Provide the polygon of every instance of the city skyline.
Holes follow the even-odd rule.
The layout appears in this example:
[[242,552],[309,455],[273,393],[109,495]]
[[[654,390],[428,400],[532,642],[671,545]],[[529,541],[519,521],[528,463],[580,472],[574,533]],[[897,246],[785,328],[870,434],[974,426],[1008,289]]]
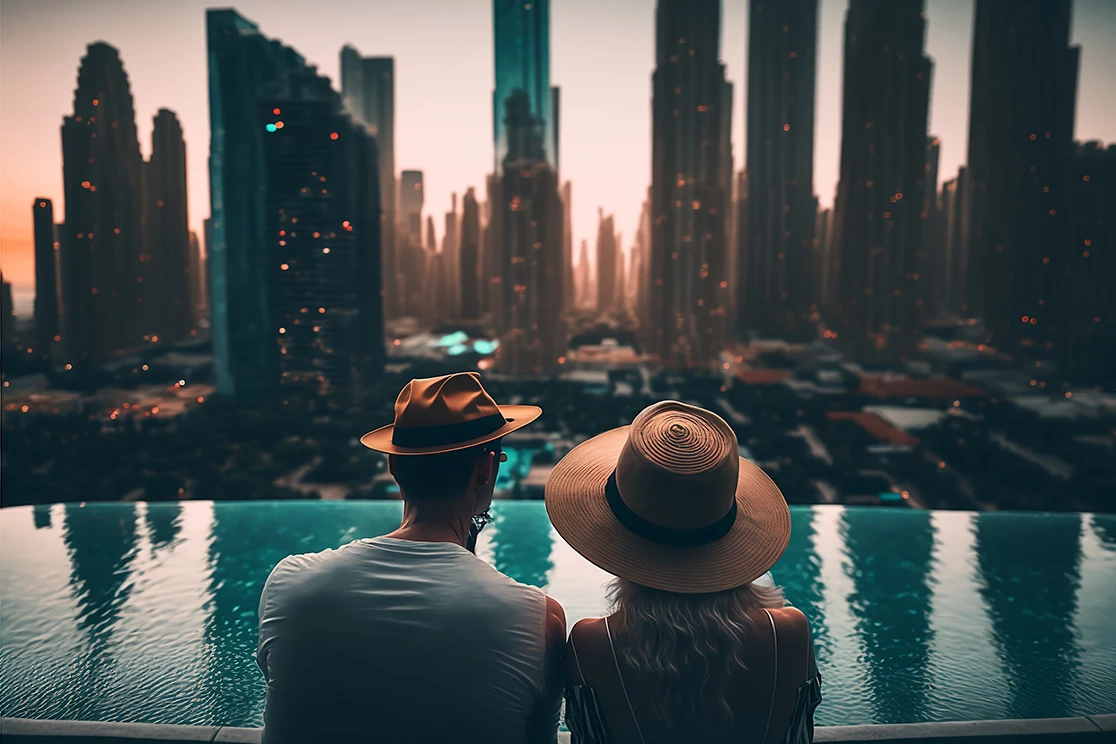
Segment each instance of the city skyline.
[[[5,5],[3,29],[4,138],[0,192],[0,231],[5,279],[13,283],[18,314],[28,314],[33,275],[32,221],[27,208],[35,196],[54,199],[59,219],[63,213],[58,129],[74,89],[76,67],[86,44],[101,38],[118,48],[136,99],[136,123],[146,122],[162,107],[178,113],[187,140],[190,228],[201,233],[208,200],[203,3],[191,4],[157,16],[141,13],[139,5],[118,4],[108,13],[104,7],[36,6],[16,2]],[[397,167],[425,170],[428,214],[439,214],[449,206],[450,194],[480,187],[491,167],[492,16],[490,2],[451,5],[455,16],[436,27],[423,29],[426,39],[396,33],[407,24],[408,10],[389,5],[378,6],[326,33],[305,31],[293,6],[273,7],[249,1],[236,7],[284,42],[300,49],[339,89],[338,52],[348,42],[366,54],[395,57],[398,70]],[[594,236],[598,207],[615,214],[618,230],[628,236],[636,234],[640,208],[650,176],[650,115],[647,104],[652,66],[654,2],[615,3],[586,13],[584,3],[561,4],[552,9],[552,84],[563,88],[561,179],[574,182],[573,240]],[[928,4],[927,54],[936,61],[929,130],[943,139],[939,183],[953,178],[967,148],[969,70],[973,4],[932,2]],[[1116,140],[1115,102],[1103,90],[1103,72],[1116,56],[1111,44],[1104,43],[1116,20],[1116,7],[1080,0],[1075,3],[1071,42],[1083,45],[1074,139]],[[823,207],[833,202],[840,134],[841,31],[847,2],[820,0],[814,189]],[[748,4],[742,0],[723,5],[722,54],[728,81],[735,84],[732,136],[736,171],[743,166],[743,90]],[[612,78],[597,81],[585,65],[601,58],[575,52],[575,45],[598,45],[608,50]],[[421,112],[427,107],[454,109],[454,127],[446,129],[445,119],[427,121]],[[171,38],[156,28],[191,28],[195,11],[197,30]],[[415,85],[440,71],[441,88]],[[347,3],[324,9],[327,19],[343,10],[357,12]],[[454,58],[454,75],[445,76],[446,58]],[[15,77],[29,68],[37,72],[26,79]],[[602,105],[617,115],[601,119]],[[56,17],[62,8],[68,9],[65,23]],[[198,70],[188,59],[196,54]]]

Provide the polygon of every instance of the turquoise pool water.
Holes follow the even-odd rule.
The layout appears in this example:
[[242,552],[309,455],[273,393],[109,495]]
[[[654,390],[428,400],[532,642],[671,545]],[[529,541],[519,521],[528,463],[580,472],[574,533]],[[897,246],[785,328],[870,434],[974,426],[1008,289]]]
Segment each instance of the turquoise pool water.
[[[821,725],[1070,716],[1116,712],[1116,519],[1098,515],[933,512],[881,508],[792,507],[793,533],[787,553],[772,573],[812,622],[826,697],[816,716]],[[71,505],[0,509],[0,715],[9,716],[199,724],[260,725],[264,695],[254,658],[259,591],[272,566],[289,553],[313,551],[390,531],[399,522],[398,502],[185,503]],[[493,510],[496,519],[483,534],[478,553],[515,579],[545,587],[562,602],[571,621],[602,612],[605,574],[575,555],[552,530],[541,502],[499,502]]]

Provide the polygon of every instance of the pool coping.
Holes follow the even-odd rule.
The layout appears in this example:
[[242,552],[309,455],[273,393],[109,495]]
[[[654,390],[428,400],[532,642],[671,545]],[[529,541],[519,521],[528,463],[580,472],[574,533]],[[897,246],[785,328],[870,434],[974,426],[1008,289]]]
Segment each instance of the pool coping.
[[[1116,741],[1116,714],[1063,718],[996,720],[902,724],[877,724],[819,727],[815,731],[814,742],[837,744],[904,742],[931,742],[935,744],[956,744],[979,741],[1017,739],[1052,741]],[[219,742],[241,744],[260,744],[262,729],[256,728],[83,721],[0,718],[0,739],[13,743],[44,744],[58,740],[137,744],[141,742]],[[567,744],[570,740],[568,733],[559,733],[558,744]]]

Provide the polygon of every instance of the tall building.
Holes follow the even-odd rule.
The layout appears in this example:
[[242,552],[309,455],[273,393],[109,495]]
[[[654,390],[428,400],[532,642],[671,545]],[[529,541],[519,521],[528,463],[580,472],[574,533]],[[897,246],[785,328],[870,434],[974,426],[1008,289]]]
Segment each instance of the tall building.
[[0,274],[0,339],[5,344],[10,344],[14,341],[15,325],[14,306],[11,283],[3,280],[2,274]]
[[554,369],[565,350],[566,340],[561,314],[564,270],[562,266],[563,240],[563,209],[558,190],[557,175],[546,161],[535,118],[531,113],[526,95],[516,94],[509,99],[506,114],[506,131],[510,144],[500,180],[501,212],[493,219],[501,222],[497,252],[500,278],[498,328],[501,334],[500,367],[510,374],[545,374]]
[[816,266],[818,273],[818,299],[819,307],[823,307],[832,302],[835,295],[835,280],[836,276],[835,255],[831,238],[832,209],[818,210],[815,226],[816,255],[818,259]]
[[380,252],[381,222],[376,144],[365,128],[352,122],[341,106],[340,97],[312,67],[293,70],[288,91],[261,101],[259,129],[265,132],[264,151],[268,181],[265,206],[265,234],[270,236],[269,296],[272,326],[264,341],[279,347],[279,380],[285,395],[296,394],[352,399],[377,375],[384,359]]
[[966,232],[964,226],[965,189],[967,181],[967,168],[960,167],[957,176],[943,184],[941,200],[942,219],[944,224],[944,247],[946,268],[944,309],[948,314],[963,315],[966,309],[964,304],[966,269],[966,256],[964,250]]
[[186,151],[182,129],[175,113],[166,109],[160,109],[154,119],[151,158],[146,167],[145,220],[146,248],[143,255],[143,285],[142,289],[144,334],[172,343],[186,338],[195,327],[190,295],[189,261],[190,257],[187,198]]
[[603,208],[599,208],[599,218],[596,248],[597,284],[597,308],[599,312],[606,313],[614,310],[616,303],[616,295],[618,284],[618,262],[620,258],[620,247],[617,242],[613,215],[604,216]]
[[919,261],[923,283],[922,298],[922,314],[925,319],[933,319],[941,316],[945,311],[948,288],[946,229],[941,197],[937,187],[940,155],[940,138],[930,135],[927,139],[926,149],[923,206],[921,216],[923,227],[922,243]]
[[263,36],[255,25],[230,10],[211,10],[207,12],[211,123],[211,218],[208,243],[212,327],[219,393],[243,398],[283,391],[284,395],[327,395],[341,400],[358,394],[364,382],[375,375],[384,355],[380,263],[380,195],[375,140],[343,112],[340,96],[293,50]]
[[[562,186],[561,197],[563,208],[563,238],[562,257],[564,294],[562,304],[563,310],[572,310],[576,305],[574,277],[573,271],[572,236],[572,222],[571,218],[572,202],[572,185],[570,181],[566,181]],[[554,109],[556,123],[557,121],[557,108]]]
[[557,173],[557,122],[555,109],[558,99],[557,88],[551,88],[549,81],[549,0],[493,0],[495,67],[495,87],[493,95],[493,113],[495,149],[494,172],[499,173],[512,145],[506,117],[508,102],[514,95],[521,94],[526,97],[527,107],[534,118],[543,153],[541,159]]
[[751,0],[749,10],[746,167],[748,187],[745,251],[740,265],[738,330],[754,329],[766,335],[803,339],[812,337],[811,305],[816,305],[817,268],[812,261],[815,220],[813,189],[814,96],[816,76],[817,0]]
[[652,79],[652,159],[650,276],[648,326],[645,331],[648,352],[668,366],[704,366],[714,361],[723,347],[728,282],[726,274],[726,199],[732,164],[725,156],[727,91],[724,66],[719,59],[720,0],[659,0],[656,12],[656,65]]
[[908,358],[915,348],[918,332],[920,294],[919,273],[928,106],[932,63],[924,53],[925,20],[922,0],[851,0],[846,18],[841,161],[833,234],[839,263],[834,318],[841,345],[852,358],[863,363],[893,363]]
[[399,221],[397,263],[400,296],[399,311],[401,315],[420,317],[423,313],[423,303],[426,256],[423,240],[422,211],[424,202],[423,171],[405,170],[401,174],[399,189]]
[[471,186],[466,192],[463,199],[460,236],[460,264],[459,285],[461,316],[466,319],[474,320],[481,316],[480,301],[481,275],[479,263],[480,235],[480,222],[479,209],[474,190]]
[[381,244],[383,248],[384,304],[386,317],[393,318],[399,314],[400,281],[398,275],[396,197],[396,183],[394,153],[395,104],[394,99],[394,57],[361,57],[356,49],[347,45],[341,50],[341,74],[342,98],[347,110],[359,121],[366,125],[376,141],[378,154],[382,208]]
[[577,308],[587,308],[593,306],[595,302],[592,284],[592,274],[589,260],[588,241],[583,239],[581,243],[579,258],[575,273]]
[[64,119],[62,130],[65,224],[61,244],[63,316],[62,321],[66,360],[78,369],[85,363],[95,363],[115,351],[136,346],[140,340],[140,280],[142,276],[142,160],[136,131],[133,101],[127,77],[117,49],[99,41],[89,46],[78,73],[73,115]]
[[1116,276],[1116,227],[1113,223],[1113,206],[1116,202],[1116,144],[1111,144],[1105,149],[1094,141],[1078,146],[1071,173],[1068,244],[1062,253],[1064,270],[1051,305],[1053,334],[1057,338],[1056,357],[1065,376],[1073,382],[1110,387],[1116,384],[1116,296],[1112,290],[1112,278]]
[[57,260],[55,248],[55,229],[52,200],[40,197],[35,199],[32,206],[34,239],[35,281],[34,317],[36,335],[35,346],[44,356],[54,356],[55,345],[61,341],[61,333],[57,284]]
[[1071,256],[1063,249],[1072,202],[1071,172],[1079,48],[1070,44],[1071,3],[1063,0],[977,0],[974,21],[968,160],[966,255],[968,259],[965,298],[968,313],[983,319],[995,345],[1010,354],[1027,356],[1057,341],[1050,300]]
[[495,166],[488,193],[493,207],[489,228],[492,253],[493,323],[501,337],[499,367],[512,374],[543,374],[558,366],[566,346],[565,328],[561,317],[564,299],[564,205],[559,193],[556,108],[559,92],[549,86],[549,1],[541,0],[526,3],[510,0],[493,0],[495,84],[493,99]]
[[459,216],[457,210],[457,195],[455,191],[451,196],[451,210],[445,213],[442,252],[445,257],[445,276],[446,284],[445,288],[446,318],[450,319],[460,317],[460,300],[461,278],[459,232]]
[[201,319],[207,316],[206,281],[206,275],[205,260],[202,254],[197,234],[193,231],[189,232],[189,288],[190,306],[195,327]]
[[485,206],[485,222],[483,240],[482,277],[480,297],[482,315],[488,315],[494,328],[501,328],[503,315],[500,305],[503,279],[501,273],[502,227],[503,201],[500,175],[495,173],[486,176],[486,186],[487,200]]
[[651,231],[650,188],[642,204],[639,221],[633,248],[633,266],[630,275],[633,285],[633,316],[641,331],[648,327],[649,297],[649,269],[651,246]]

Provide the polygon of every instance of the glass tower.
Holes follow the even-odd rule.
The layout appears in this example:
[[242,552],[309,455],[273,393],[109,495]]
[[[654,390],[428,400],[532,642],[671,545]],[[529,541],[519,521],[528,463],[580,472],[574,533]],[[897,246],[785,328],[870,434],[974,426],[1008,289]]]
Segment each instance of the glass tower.
[[549,0],[493,0],[495,56],[495,88],[493,96],[493,116],[495,149],[494,172],[498,172],[509,150],[507,119],[507,102],[517,93],[525,94],[530,113],[535,119],[547,162],[553,169],[557,170],[557,127],[552,114],[552,103],[557,96],[551,89],[549,81]]

